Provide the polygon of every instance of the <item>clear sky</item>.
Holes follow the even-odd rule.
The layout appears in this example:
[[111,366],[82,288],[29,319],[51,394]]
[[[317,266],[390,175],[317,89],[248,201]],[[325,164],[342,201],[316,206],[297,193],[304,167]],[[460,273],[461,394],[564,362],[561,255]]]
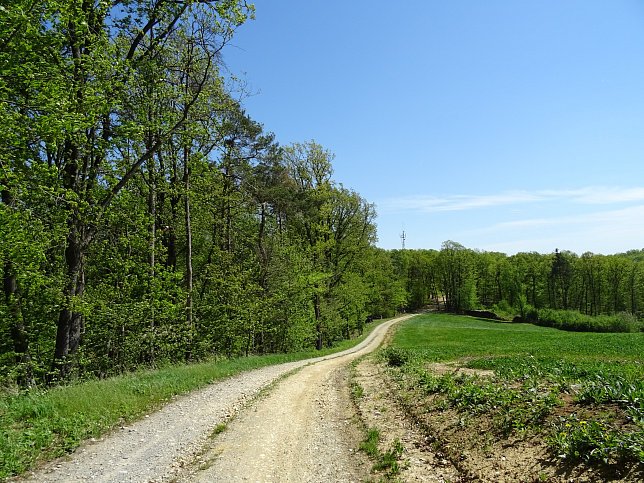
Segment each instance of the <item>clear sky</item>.
[[442,241],[453,240],[469,248],[508,253],[563,250],[608,254],[644,248],[644,0],[412,0],[396,2],[380,0],[256,0],[256,19],[241,27],[223,56],[231,73],[243,75],[253,95],[243,101],[248,113],[276,135],[281,145],[314,140],[335,154],[335,179],[377,205],[378,245],[386,249],[401,248],[400,235],[404,228],[407,248],[440,249]]

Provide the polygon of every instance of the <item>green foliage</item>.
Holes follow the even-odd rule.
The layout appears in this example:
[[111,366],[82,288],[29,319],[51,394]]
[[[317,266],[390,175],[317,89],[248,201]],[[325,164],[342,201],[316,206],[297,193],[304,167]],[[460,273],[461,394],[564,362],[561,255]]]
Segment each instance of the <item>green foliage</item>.
[[225,431],[227,429],[227,425],[223,423],[221,424],[219,424],[215,427],[210,436],[211,437],[213,438]]
[[383,360],[386,361],[387,365],[393,367],[399,367],[404,365],[410,362],[411,358],[410,354],[408,351],[394,347],[388,347],[381,352],[380,355]]
[[26,386],[51,384],[220,355],[231,357],[327,347],[362,332],[366,317],[380,317],[439,304],[454,312],[495,305],[506,313],[531,318],[535,310],[567,308],[614,319],[593,319],[593,330],[636,330],[644,302],[644,275],[638,253],[607,257],[556,251],[555,255],[483,253],[447,240],[439,250],[377,250],[374,206],[333,179],[333,153],[313,141],[282,146],[235,101],[244,85],[225,77],[219,54],[241,24],[254,15],[254,7],[238,0],[192,3],[132,1],[124,4],[55,2],[35,5],[18,0],[4,7],[0,29],[0,191],[0,271],[6,283],[0,302],[0,384]]
[[354,382],[352,382],[351,387],[351,395],[354,400],[357,400],[362,398],[364,394],[364,388],[358,384]]
[[493,306],[493,312],[503,319],[507,320],[511,320],[514,315],[514,310],[506,300],[502,299],[501,301]]
[[508,434],[514,431],[536,430],[544,420],[560,402],[556,393],[549,390],[539,392],[531,390],[531,385],[524,381],[522,389],[510,389],[500,386],[489,380],[485,380],[475,376],[468,377],[463,375],[455,377],[451,374],[446,374],[442,376],[435,376],[427,372],[422,372],[418,377],[421,385],[428,394],[439,394],[444,395],[436,405],[442,409],[451,407],[467,414],[477,415],[487,413],[493,414],[498,428],[502,432]]
[[[566,330],[631,331],[639,330],[644,304],[644,275],[641,261],[635,253],[607,256],[585,253],[580,256],[570,252],[555,250],[554,254],[522,253],[510,256],[501,253],[472,250],[452,241],[446,241],[439,252],[428,250],[393,250],[391,254],[398,278],[405,282],[408,297],[407,308],[415,309],[431,305],[444,298],[445,310],[458,314],[473,309],[487,309],[508,320],[537,321],[536,311],[542,310],[579,312],[584,318],[567,316]],[[549,324],[560,327],[555,316]],[[592,320],[584,316],[602,316]]]
[[360,445],[360,449],[364,451],[368,455],[373,458],[377,458],[380,454],[378,446],[380,439],[380,433],[378,429],[372,428],[367,431],[364,441]]
[[28,5],[17,2],[0,22],[4,42],[0,47],[3,124],[0,128],[0,272],[13,283],[0,300],[0,384],[22,387],[113,375],[141,368],[224,355],[228,357],[323,348],[362,332],[367,314],[391,315],[404,305],[405,293],[392,275],[388,256],[375,248],[374,206],[333,180],[332,153],[312,141],[283,148],[234,99],[239,86],[223,77],[219,54],[238,26],[253,15],[253,7],[236,0],[185,5],[163,0],[153,5],[142,0],[114,6],[103,3]]
[[366,453],[370,457],[376,461],[372,469],[374,471],[386,471],[387,477],[393,477],[400,472],[400,468],[399,461],[404,449],[398,438],[393,442],[390,450],[382,454],[379,448],[380,439],[380,431],[374,428],[366,430],[365,438],[360,444],[360,449]]
[[[541,309],[528,315],[528,320],[542,326],[551,327],[563,330],[582,332],[638,332],[644,330],[644,322],[638,319],[631,314],[622,312],[614,315],[601,315],[591,316],[572,310]],[[536,316],[534,320],[532,318]]]
[[596,463],[608,465],[622,465],[631,461],[644,462],[644,439],[641,434],[631,433],[626,434],[605,421],[586,420],[573,416],[569,418],[561,418],[560,422],[555,425],[553,434],[547,439],[559,458],[574,461],[583,461],[591,464]]
[[454,312],[460,312],[477,308],[478,304],[478,299],[476,289],[475,266],[475,254],[458,243],[451,241],[447,241],[443,243],[438,259],[438,269],[441,275],[442,288],[445,295],[445,304],[447,309]]
[[400,473],[401,469],[399,461],[405,449],[398,439],[395,439],[390,450],[380,454],[379,455],[377,463],[373,467],[373,471],[381,471],[385,470],[387,477],[391,478]]
[[436,267],[438,253],[434,250],[391,250],[390,256],[395,276],[390,278],[400,281],[396,293],[399,300],[399,308],[404,306],[411,310],[416,310],[438,301],[439,279],[439,274]]

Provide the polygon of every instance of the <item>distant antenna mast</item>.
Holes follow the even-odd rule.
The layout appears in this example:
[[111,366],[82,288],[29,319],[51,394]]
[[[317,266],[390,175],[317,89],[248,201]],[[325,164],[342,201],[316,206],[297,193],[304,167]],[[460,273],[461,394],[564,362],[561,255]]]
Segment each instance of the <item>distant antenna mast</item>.
[[405,248],[406,232],[405,234],[404,228],[400,236],[402,245],[402,249],[404,250]]

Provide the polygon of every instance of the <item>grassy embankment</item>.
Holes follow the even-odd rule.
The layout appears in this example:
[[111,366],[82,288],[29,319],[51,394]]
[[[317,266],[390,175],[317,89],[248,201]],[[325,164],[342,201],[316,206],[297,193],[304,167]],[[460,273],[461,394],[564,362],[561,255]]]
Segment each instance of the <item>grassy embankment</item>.
[[[484,418],[494,434],[518,438],[538,435],[549,444],[552,457],[573,464],[584,463],[623,472],[626,467],[641,467],[644,460],[644,333],[576,333],[524,324],[499,323],[480,319],[440,314],[428,314],[403,322],[399,327],[391,344],[382,354],[396,380],[405,388],[420,392],[422,398],[414,404],[430,411],[456,410],[466,418]],[[494,371],[491,378],[448,371],[442,375],[431,369],[431,363],[458,361],[458,367]]]
[[333,347],[320,351],[310,351],[285,354],[276,354],[175,366],[137,372],[103,380],[86,381],[47,390],[7,391],[0,396],[0,480],[23,472],[33,467],[39,461],[46,461],[73,451],[84,440],[104,434],[117,425],[133,421],[160,407],[176,395],[181,395],[241,372],[265,366],[317,357],[349,349],[359,343],[384,319],[366,325],[362,336],[356,339],[342,341]]

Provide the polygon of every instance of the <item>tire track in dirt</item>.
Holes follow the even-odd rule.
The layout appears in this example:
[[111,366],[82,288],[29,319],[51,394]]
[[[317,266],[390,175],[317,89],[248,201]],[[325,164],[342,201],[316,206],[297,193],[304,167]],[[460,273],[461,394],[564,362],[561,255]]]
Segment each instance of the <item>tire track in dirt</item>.
[[357,454],[356,450],[363,435],[356,422],[348,385],[348,366],[350,362],[377,348],[392,324],[410,317],[404,316],[380,325],[374,332],[369,343],[353,352],[309,365],[282,381],[261,401],[230,424],[228,430],[219,436],[209,455],[209,467],[193,473],[188,477],[192,481],[210,482],[217,481],[270,481],[293,482],[330,481],[338,482],[362,481],[368,477],[371,464],[363,454]]

